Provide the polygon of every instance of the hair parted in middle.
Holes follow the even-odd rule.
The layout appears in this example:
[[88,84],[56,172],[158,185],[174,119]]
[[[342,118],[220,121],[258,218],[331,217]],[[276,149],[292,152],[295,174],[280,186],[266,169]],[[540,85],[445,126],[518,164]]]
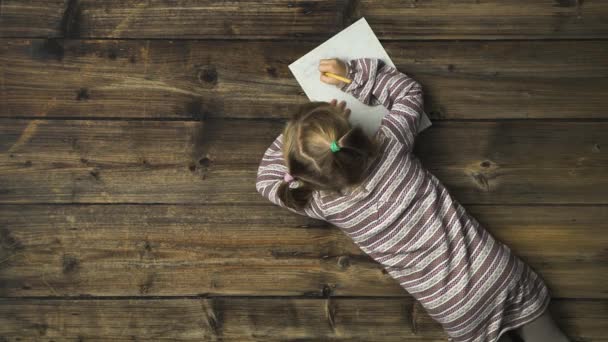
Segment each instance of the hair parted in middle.
[[[311,198],[313,190],[322,190],[341,195],[344,190],[357,188],[367,175],[366,171],[377,155],[380,143],[374,138],[370,138],[359,125],[352,126],[345,114],[336,107],[327,102],[313,101],[301,105],[286,124],[283,131],[283,157],[290,174],[298,181],[299,187],[290,187],[288,182],[283,182],[278,189],[278,195],[286,205],[295,208],[303,208]],[[331,148],[332,141],[336,141],[340,149],[333,153]]]

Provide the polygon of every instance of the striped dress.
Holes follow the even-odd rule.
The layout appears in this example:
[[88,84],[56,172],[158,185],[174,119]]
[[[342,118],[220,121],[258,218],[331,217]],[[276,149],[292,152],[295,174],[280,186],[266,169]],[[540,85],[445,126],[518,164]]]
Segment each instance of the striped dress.
[[361,58],[348,61],[348,76],[353,82],[338,86],[366,104],[382,103],[389,111],[376,134],[381,143],[381,153],[368,167],[368,174],[361,187],[342,196],[335,196],[320,190],[313,192],[313,199],[303,210],[286,207],[275,193],[286,171],[281,150],[283,138],[280,134],[266,151],[259,166],[256,183],[256,190],[273,203],[296,213],[327,221],[342,230],[368,255],[382,265],[389,275],[420,303],[431,317],[441,324],[452,342],[496,341],[504,333],[527,323],[540,316],[549,304],[550,294],[542,278],[511,251],[507,246],[496,240],[451,196],[439,180],[422,166],[418,158],[411,153],[423,104],[421,87],[416,81],[380,60],[373,58]]

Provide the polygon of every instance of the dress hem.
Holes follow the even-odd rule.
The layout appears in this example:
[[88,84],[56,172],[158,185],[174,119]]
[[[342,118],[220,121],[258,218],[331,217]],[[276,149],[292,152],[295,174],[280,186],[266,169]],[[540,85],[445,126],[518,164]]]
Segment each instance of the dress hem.
[[501,330],[495,339],[489,342],[497,342],[500,338],[503,335],[509,331],[511,331],[532,322],[541,316],[546,312],[551,301],[551,298],[549,294],[548,297],[544,302],[537,314],[528,317],[525,321],[519,322],[516,324],[512,326],[505,327],[502,331]]
[[[519,322],[514,325],[506,327],[498,333],[495,339],[488,342],[497,342],[506,332],[514,330],[535,320],[544,314],[548,307],[551,301],[551,296],[548,294],[548,298],[544,301],[542,305],[535,315],[529,316],[525,321]],[[448,338],[448,342],[455,341],[451,338]]]

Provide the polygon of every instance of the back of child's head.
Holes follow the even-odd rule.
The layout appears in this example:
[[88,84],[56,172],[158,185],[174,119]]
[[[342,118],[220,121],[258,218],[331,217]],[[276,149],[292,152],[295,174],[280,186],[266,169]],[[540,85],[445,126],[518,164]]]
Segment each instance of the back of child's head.
[[367,135],[360,126],[352,126],[345,114],[336,107],[326,102],[315,101],[300,105],[283,129],[283,155],[288,171],[298,182],[298,187],[292,187],[288,182],[283,182],[278,190],[278,195],[285,204],[293,208],[303,208],[312,197],[313,190],[322,190],[341,195],[343,190],[356,188],[364,180],[368,166],[377,154],[378,148],[378,143]]

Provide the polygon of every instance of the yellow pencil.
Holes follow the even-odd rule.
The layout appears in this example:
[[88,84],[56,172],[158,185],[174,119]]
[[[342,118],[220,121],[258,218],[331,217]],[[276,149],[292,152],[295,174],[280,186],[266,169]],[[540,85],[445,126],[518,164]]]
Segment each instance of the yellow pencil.
[[347,78],[341,76],[328,72],[324,72],[324,75],[328,76],[333,78],[344,82],[348,84],[351,83],[351,80]]

